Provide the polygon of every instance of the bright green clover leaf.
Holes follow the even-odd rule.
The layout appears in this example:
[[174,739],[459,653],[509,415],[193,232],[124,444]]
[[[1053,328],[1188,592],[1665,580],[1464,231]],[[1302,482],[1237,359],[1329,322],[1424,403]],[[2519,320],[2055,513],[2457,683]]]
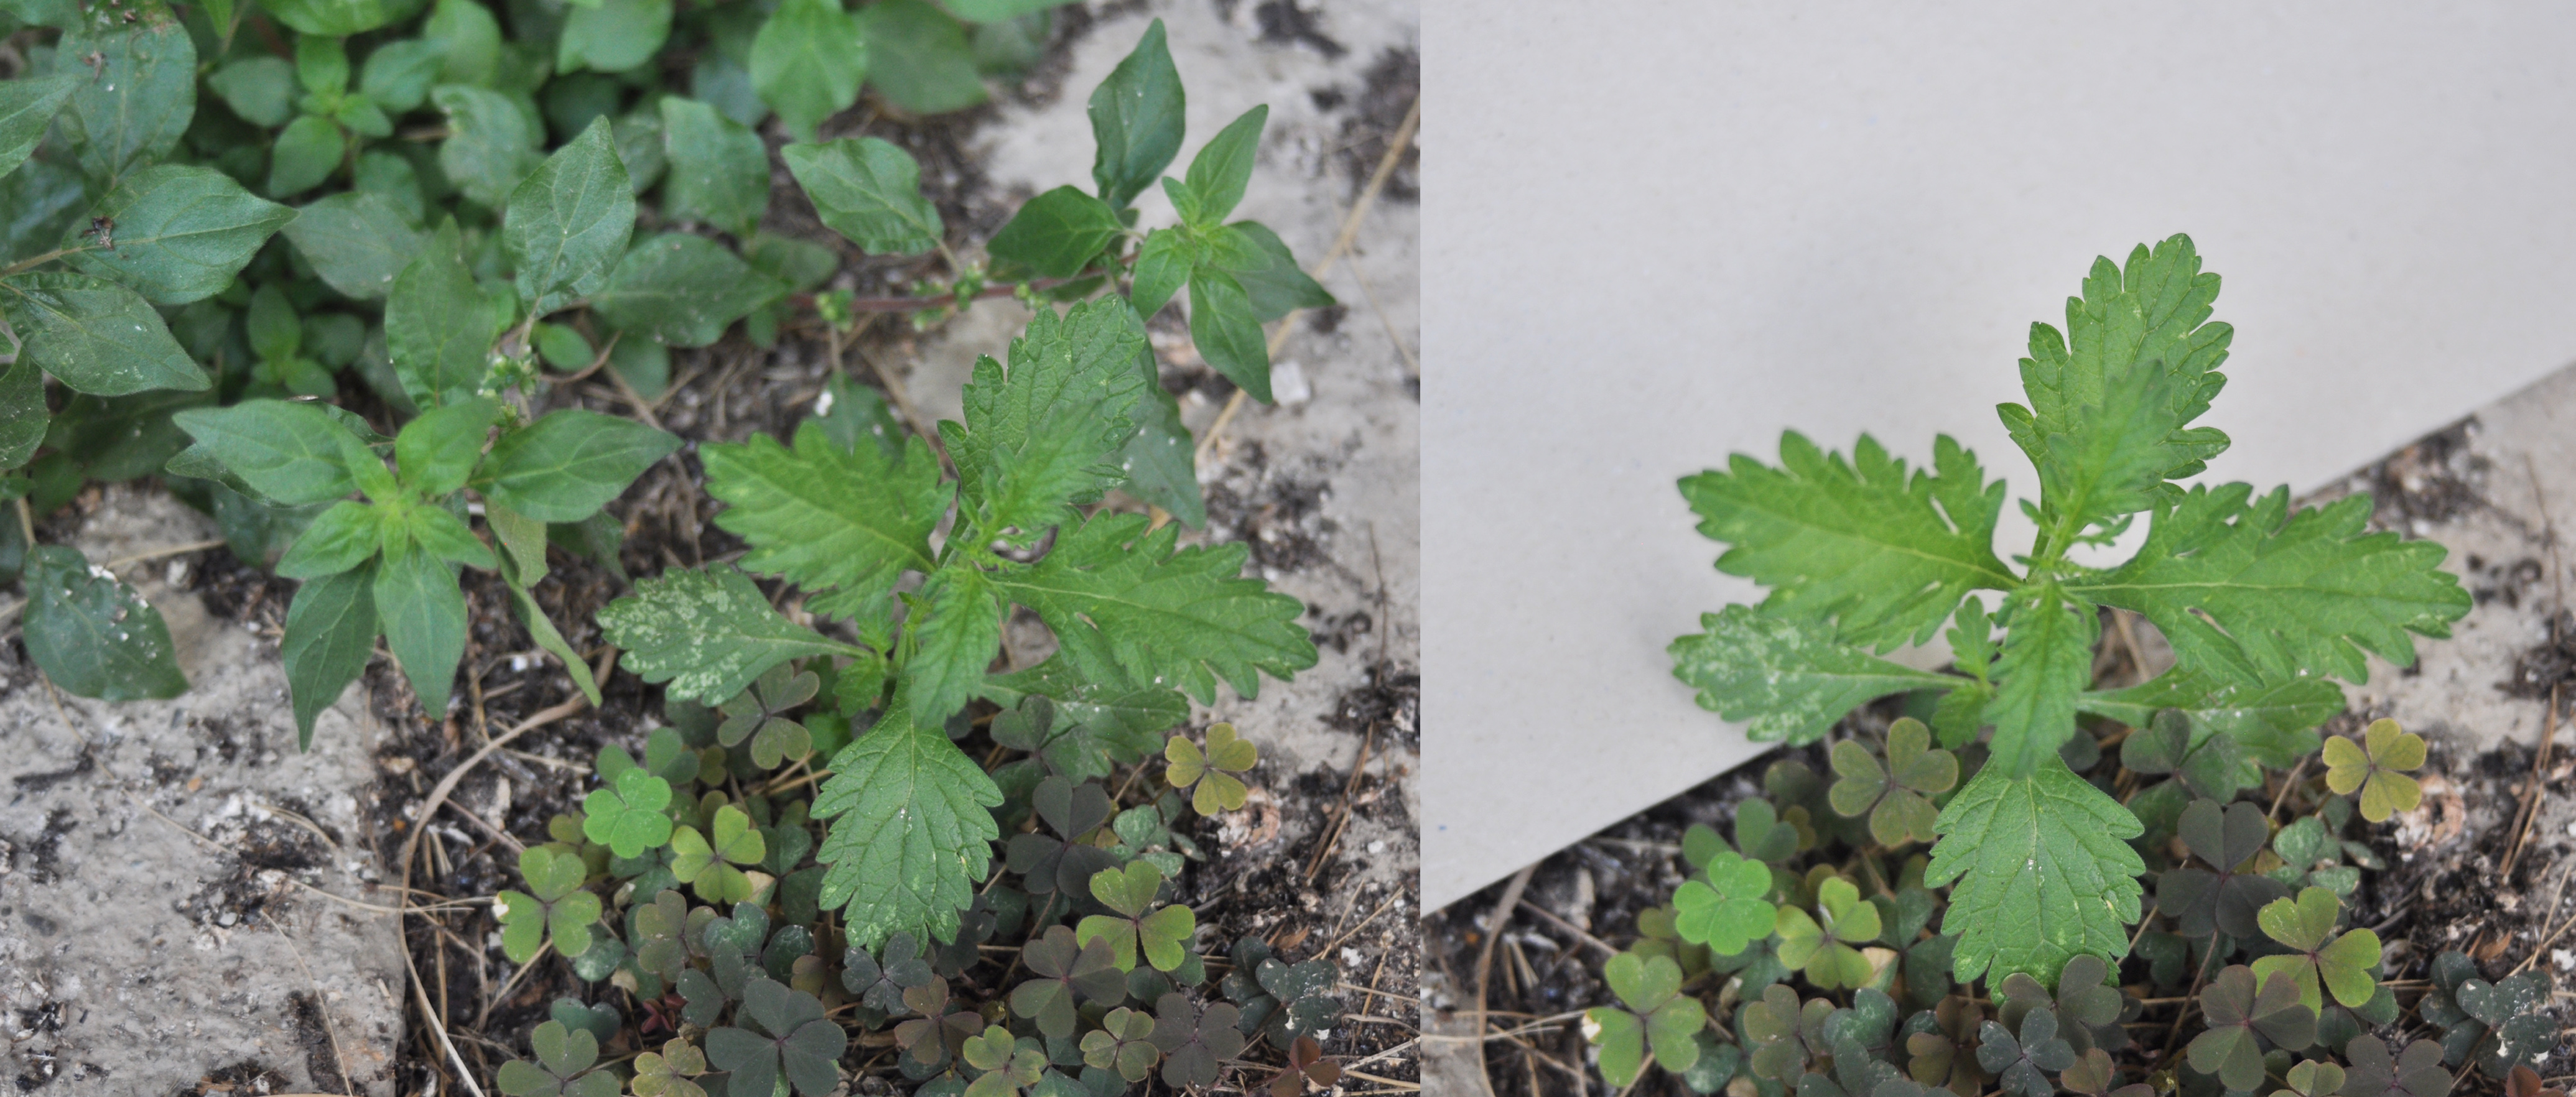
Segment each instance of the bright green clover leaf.
[[583,801],[583,834],[591,840],[608,846],[619,858],[633,858],[670,841],[673,833],[672,819],[664,812],[673,797],[671,783],[642,768],[628,768],[608,786],[591,792]]
[[1867,984],[1875,970],[1857,948],[1880,936],[1882,923],[1876,906],[1861,899],[1855,885],[1836,876],[1824,880],[1817,888],[1818,913],[1815,917],[1796,907],[1780,907],[1776,928],[1781,938],[1778,953],[1781,964],[1804,969],[1809,980],[1824,990]]
[[1141,1010],[1120,1007],[1112,1010],[1102,1019],[1100,1028],[1085,1034],[1080,1043],[1084,1064],[1095,1068],[1116,1071],[1119,1076],[1131,1083],[1144,1080],[1161,1058],[1161,1051],[1149,1040],[1156,1024],[1153,1016]]
[[1084,945],[1105,937],[1114,950],[1117,967],[1123,971],[1134,970],[1140,947],[1147,962],[1157,971],[1173,971],[1186,957],[1186,945],[1196,928],[1195,915],[1187,905],[1175,905],[1149,911],[1164,878],[1162,871],[1149,861],[1139,860],[1123,869],[1103,869],[1090,882],[1094,897],[1114,911],[1114,915],[1087,915],[1076,927],[1077,942]]
[[675,855],[669,869],[681,883],[693,884],[700,898],[711,903],[737,903],[751,898],[755,887],[738,865],[757,865],[767,854],[764,838],[746,813],[730,804],[717,808],[710,822],[711,838],[686,825],[672,831],[670,843]]
[[1036,1047],[1023,1048],[1008,1029],[997,1025],[987,1027],[982,1033],[964,1041],[959,1057],[969,1066],[984,1073],[965,1090],[967,1097],[1018,1097],[1025,1088],[1036,1084],[1048,1065],[1046,1052]]
[[676,1037],[665,1042],[658,1051],[647,1051],[638,1055],[633,1063],[636,1073],[630,1084],[634,1097],[704,1097],[704,1089],[691,1080],[707,1072],[708,1063],[702,1050],[685,1039]]
[[580,889],[588,871],[578,854],[546,846],[531,846],[519,856],[519,868],[533,894],[504,890],[495,901],[495,916],[502,923],[504,952],[513,962],[524,964],[534,960],[549,942],[568,959],[589,951],[592,936],[589,927],[598,922],[603,907],[597,895]]
[[1690,1068],[1700,1055],[1696,1034],[1708,1025],[1705,1009],[1697,999],[1679,995],[1682,977],[1679,967],[1667,957],[1643,957],[1631,952],[1614,956],[1604,965],[1604,979],[1627,1008],[1597,1007],[1586,1012],[1583,1027],[1586,1038],[1600,1048],[1599,1065],[1606,1081],[1621,1088],[1632,1084],[1650,1059],[1675,1074]]
[[2375,932],[2361,927],[2336,936],[2334,932],[2341,906],[2333,893],[2322,887],[2307,887],[2295,898],[2281,898],[2260,909],[2256,919],[2267,936],[2295,951],[2289,954],[2260,957],[2252,961],[2253,976],[2266,980],[2275,973],[2289,973],[2298,983],[2301,1003],[2313,1012],[2324,1009],[2323,991],[2331,991],[2336,1001],[2350,1008],[2367,1004],[2378,989],[2373,972],[2380,960],[2381,943]]
[[1673,903],[1678,909],[1674,927],[1683,940],[1706,945],[1714,952],[1730,956],[1742,953],[1749,943],[1771,936],[1780,911],[1765,899],[1773,885],[1768,865],[1745,859],[1731,850],[1718,852],[1706,865],[1706,881],[1688,880],[1675,893]]
[[1836,743],[1831,753],[1831,765],[1840,778],[1831,788],[1829,801],[1835,812],[1847,817],[1868,816],[1871,835],[1882,845],[1892,847],[1915,841],[1932,841],[1937,812],[1928,797],[1951,791],[1958,779],[1957,758],[1948,751],[1932,748],[1929,727],[1911,717],[1896,719],[1887,733],[1885,766],[1855,739]]
[[2323,751],[2328,786],[2337,794],[2349,795],[2359,791],[2359,812],[2367,822],[2383,822],[2396,812],[2412,810],[2421,802],[2421,784],[2405,773],[2423,766],[2427,752],[2422,737],[2402,731],[2394,719],[2376,719],[2365,730],[2362,744],[2337,735],[2324,740]]
[[1194,810],[1204,817],[1241,808],[1248,798],[1248,789],[1239,776],[1257,765],[1259,751],[1253,743],[1238,738],[1231,723],[1217,723],[1207,730],[1207,748],[1204,753],[1184,736],[1173,736],[1166,743],[1165,754],[1169,764],[1165,777],[1174,789],[1196,788],[1191,801]]

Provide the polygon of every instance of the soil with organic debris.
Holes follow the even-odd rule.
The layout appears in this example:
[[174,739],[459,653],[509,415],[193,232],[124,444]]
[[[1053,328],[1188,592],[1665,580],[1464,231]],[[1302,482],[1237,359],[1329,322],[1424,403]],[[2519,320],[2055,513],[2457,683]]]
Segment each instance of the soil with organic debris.
[[[317,733],[315,755],[298,755],[274,665],[292,586],[215,549],[151,555],[146,593],[172,617],[184,663],[199,649],[227,653],[222,666],[188,665],[202,707],[231,679],[255,683],[224,713],[177,702],[115,707],[51,694],[11,628],[0,653],[0,722],[23,720],[40,747],[1,762],[0,890],[0,1073],[24,1093],[460,1093],[456,1057],[485,1087],[558,996],[586,991],[559,960],[520,970],[502,956],[486,897],[519,883],[515,855],[593,788],[592,757],[611,743],[636,751],[661,718],[660,689],[612,672],[594,709],[512,615],[497,577],[465,572],[471,626],[453,709],[429,720],[382,652]],[[1213,961],[1239,936],[1261,936],[1286,960],[1333,959],[1346,1015],[1324,1050],[1364,1074],[1411,1084],[1419,965],[1414,444],[1419,380],[1410,363],[1415,213],[1400,195],[1367,221],[1349,263],[1368,265],[1374,302],[1349,280],[1324,279],[1348,305],[1294,318],[1282,368],[1312,380],[1302,400],[1244,408],[1200,462],[1211,522],[1184,541],[1248,541],[1260,575],[1306,601],[1323,662],[1294,681],[1194,711],[1187,732],[1230,719],[1263,748],[1246,811],[1178,825],[1206,852],[1179,880]],[[1050,59],[988,107],[928,121],[897,119],[862,105],[823,126],[823,137],[879,136],[911,151],[954,239],[984,241],[1037,185],[996,175],[996,135],[1069,128],[1089,148],[1079,100],[1154,15],[1168,21],[1186,79],[1194,102],[1260,101],[1290,88],[1309,100],[1275,112],[1253,192],[1299,190],[1258,211],[1310,266],[1329,249],[1358,184],[1345,154],[1351,141],[1388,142],[1385,87],[1415,70],[1409,4],[1362,5],[1340,19],[1288,7],[1305,29],[1280,38],[1274,11],[1187,0],[1063,7]],[[673,351],[670,390],[642,406],[601,375],[551,388],[542,403],[645,418],[689,441],[609,508],[627,530],[615,569],[557,550],[535,597],[577,650],[608,656],[593,615],[639,577],[738,555],[744,544],[714,526],[695,445],[793,431],[837,369],[862,383],[908,386],[929,417],[956,404],[957,363],[1000,351],[1027,313],[1005,298],[923,333],[892,314],[869,323],[836,366],[818,321],[787,324],[765,350],[736,332],[709,349]],[[106,560],[213,537],[212,527],[148,482],[92,489],[38,532]],[[171,943],[214,955],[274,940],[277,960],[235,963],[203,1011],[247,1018],[218,1048],[177,1046],[202,1021],[129,1004],[157,993],[152,958]],[[143,841],[162,859],[133,946],[98,944],[79,978],[61,964],[82,909],[139,901],[81,875]],[[845,261],[833,284],[866,297],[904,294],[938,262],[865,257],[823,227],[781,167],[764,230],[829,243]],[[1204,434],[1233,388],[1191,353],[1175,309],[1152,323],[1166,390],[1181,395],[1187,425]],[[879,1048],[853,1046],[850,1093],[907,1089]],[[432,791],[489,743],[521,731],[468,770],[433,815],[421,815]],[[349,403],[384,429],[388,418],[361,398]],[[1216,128],[1192,111],[1193,141]]]

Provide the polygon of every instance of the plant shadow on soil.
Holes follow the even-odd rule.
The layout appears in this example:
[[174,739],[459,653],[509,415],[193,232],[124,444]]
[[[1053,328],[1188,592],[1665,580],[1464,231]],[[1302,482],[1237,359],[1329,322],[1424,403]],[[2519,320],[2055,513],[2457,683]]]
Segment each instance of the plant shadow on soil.
[[[1266,757],[1259,771],[1267,801],[1226,820],[1187,819],[1185,832],[1217,854],[1184,870],[1181,893],[1213,930],[1210,969],[1221,973],[1223,946],[1244,935],[1263,936],[1289,961],[1335,952],[1346,980],[1345,1011],[1396,1021],[1340,1025],[1324,1051],[1409,1080],[1416,1068],[1400,1054],[1419,1020],[1409,991],[1420,982],[1419,924],[1408,908],[1416,888],[1356,882],[1367,859],[1337,843],[1355,823],[1408,832],[1414,826],[1386,746],[1418,750],[1417,675],[1385,654],[1381,607],[1307,617],[1320,647],[1370,653],[1363,675],[1311,719],[1379,750],[1351,766],[1290,774]],[[369,847],[388,881],[414,828],[427,826],[410,884],[419,903],[486,897],[518,885],[516,848],[544,839],[550,818],[575,810],[592,785],[591,758],[612,743],[636,752],[661,713],[661,691],[623,673],[603,681],[603,705],[558,716],[518,737],[469,772],[434,819],[415,819],[432,788],[491,739],[578,696],[565,675],[529,638],[495,575],[464,573],[470,622],[456,710],[445,721],[426,721],[401,673],[379,657],[352,690],[382,735],[372,784],[357,793]],[[784,323],[775,349],[754,348],[738,331],[710,348],[671,352],[673,386],[651,405],[653,419],[693,443],[647,472],[610,510],[626,526],[617,573],[557,549],[533,595],[577,650],[598,653],[604,645],[593,616],[638,577],[736,556],[747,546],[709,521],[723,506],[707,496],[694,444],[792,432],[834,371],[818,321]],[[405,918],[404,944],[457,1051],[486,1084],[502,1061],[526,1054],[526,1036],[557,997],[625,999],[603,985],[582,984],[551,954],[522,975],[501,956],[487,906]],[[1239,447],[1223,480],[1209,485],[1210,539],[1250,541],[1260,568],[1274,574],[1335,565],[1318,544],[1344,533],[1318,514],[1329,468],[1253,445]],[[969,238],[988,239],[1015,206],[980,173],[970,142],[1001,104],[922,122],[879,117],[865,104],[824,125],[824,137],[874,135],[901,145],[922,163],[922,186],[948,223]],[[190,900],[200,921],[256,929],[303,899],[269,876],[324,855],[323,837],[283,823],[259,823],[231,871]],[[783,171],[777,171],[764,231],[827,244],[843,261],[834,285],[865,295],[896,295],[937,272],[936,258],[867,257],[823,226]],[[218,549],[188,556],[190,589],[217,620],[277,637],[295,587]],[[408,1027],[394,1062],[397,1090],[459,1091],[441,1047],[404,994]],[[862,384],[915,358],[922,338],[890,315],[862,329],[840,369]],[[1032,104],[1064,93],[1066,43],[1087,32],[1095,17],[1066,7],[1047,60],[1010,92],[1006,101]],[[1392,129],[1382,86],[1411,85],[1419,62],[1390,54],[1372,74],[1347,129]],[[210,1073],[186,1094],[273,1093],[288,1084],[276,1065],[245,1061]],[[638,410],[603,378],[554,386],[542,403],[625,416]],[[1190,354],[1163,363],[1163,387],[1224,398],[1233,387]],[[860,1045],[845,1064],[860,1066],[851,1092],[899,1092],[886,1049]],[[341,1076],[326,1033],[299,1030],[296,1041],[317,1084]],[[958,981],[963,994],[992,999],[1001,967],[986,963]],[[342,401],[383,429],[393,424],[386,408],[361,393]],[[280,749],[208,728],[209,750]],[[1338,307],[1301,321],[1326,334],[1343,319]],[[633,1025],[602,1056],[638,1052]],[[1187,331],[1168,310],[1153,326],[1166,333]],[[19,862],[44,869],[41,838]],[[991,746],[979,732],[963,746],[977,755]],[[390,904],[395,893],[381,887],[361,898]],[[155,766],[156,777],[183,781],[182,770]],[[316,1013],[308,999],[290,1012],[300,1020]]]

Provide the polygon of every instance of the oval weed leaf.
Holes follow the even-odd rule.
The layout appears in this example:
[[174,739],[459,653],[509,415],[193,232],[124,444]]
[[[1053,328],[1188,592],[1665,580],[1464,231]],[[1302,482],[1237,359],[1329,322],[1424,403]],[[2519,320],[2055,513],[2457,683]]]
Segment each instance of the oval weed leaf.
[[75,550],[58,546],[39,546],[31,552],[23,575],[29,594],[23,637],[30,657],[55,685],[75,695],[113,701],[170,698],[187,690],[187,680],[178,667],[167,628],[158,612],[131,587],[95,566]]

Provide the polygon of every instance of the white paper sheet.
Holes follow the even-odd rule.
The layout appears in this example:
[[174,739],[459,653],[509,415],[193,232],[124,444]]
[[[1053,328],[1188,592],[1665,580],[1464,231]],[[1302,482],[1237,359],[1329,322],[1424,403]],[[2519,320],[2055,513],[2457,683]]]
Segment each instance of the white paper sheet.
[[[1424,903],[1432,910],[1756,753],[1670,677],[1664,646],[1705,612],[1759,592],[1717,572],[1673,481],[1743,450],[1771,459],[1784,426],[1844,451],[1863,430],[1919,463],[1946,430],[2024,493],[2035,480],[1991,409],[2020,395],[2015,367],[2033,320],[2063,326],[2063,307],[2094,256],[2188,231],[2225,284],[2216,315],[2238,327],[2226,391],[2205,419],[2236,439],[2211,476],[2311,487],[2465,414],[2576,357],[2576,7],[2531,4],[2236,4],[1468,3],[1434,3],[1425,57],[1434,108],[1426,125],[1424,549]],[[2007,527],[2000,552],[2026,545],[2025,527]]]

